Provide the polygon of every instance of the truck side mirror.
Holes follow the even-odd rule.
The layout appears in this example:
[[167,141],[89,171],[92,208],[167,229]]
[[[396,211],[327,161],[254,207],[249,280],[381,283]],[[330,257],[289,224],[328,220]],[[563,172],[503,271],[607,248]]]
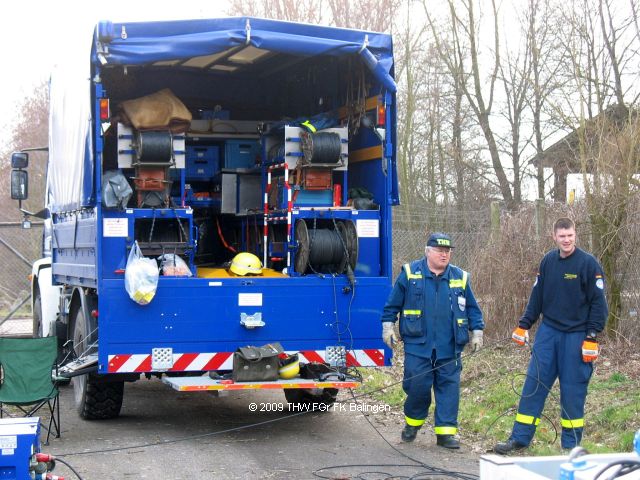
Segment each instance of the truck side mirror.
[[11,167],[15,169],[23,169],[28,167],[28,157],[29,159],[28,153],[22,152],[14,152],[11,157]]
[[11,171],[11,199],[16,200],[26,200],[28,197],[28,172],[24,170],[15,170],[15,169]]

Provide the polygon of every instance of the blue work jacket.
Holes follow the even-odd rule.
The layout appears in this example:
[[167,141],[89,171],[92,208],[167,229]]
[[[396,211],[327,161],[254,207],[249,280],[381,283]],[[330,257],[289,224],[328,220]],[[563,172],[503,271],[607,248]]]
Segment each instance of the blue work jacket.
[[428,269],[426,257],[404,265],[384,308],[381,320],[385,322],[395,322],[399,316],[400,326],[400,333],[405,345],[405,352],[422,357],[431,357],[434,349],[438,358],[450,358],[460,353],[469,340],[469,330],[484,330],[482,313],[472,292],[468,273],[453,265],[448,265],[444,272],[438,277]]

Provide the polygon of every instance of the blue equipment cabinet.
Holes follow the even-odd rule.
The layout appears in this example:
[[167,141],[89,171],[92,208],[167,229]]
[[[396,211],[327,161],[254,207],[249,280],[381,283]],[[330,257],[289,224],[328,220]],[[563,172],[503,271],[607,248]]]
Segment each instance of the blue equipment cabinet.
[[25,417],[23,418],[6,418],[0,419],[0,479],[5,480],[30,480],[32,477],[30,471],[32,456],[36,453],[40,452],[39,435],[40,431],[39,417]]
[[231,139],[225,141],[225,168],[229,169],[246,168],[253,168],[259,163],[260,153],[260,145],[258,141],[253,139]]

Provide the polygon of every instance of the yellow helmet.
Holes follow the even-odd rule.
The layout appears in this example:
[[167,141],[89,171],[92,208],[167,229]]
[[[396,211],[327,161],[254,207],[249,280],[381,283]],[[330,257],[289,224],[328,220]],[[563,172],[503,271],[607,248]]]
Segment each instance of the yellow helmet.
[[249,274],[256,275],[262,274],[262,265],[260,259],[255,255],[247,252],[243,252],[236,255],[233,259],[230,266],[230,271],[237,275],[242,276]]
[[292,354],[283,359],[280,360],[280,364],[278,372],[280,378],[285,379],[291,379],[297,377],[300,371],[300,367],[299,358],[298,354]]

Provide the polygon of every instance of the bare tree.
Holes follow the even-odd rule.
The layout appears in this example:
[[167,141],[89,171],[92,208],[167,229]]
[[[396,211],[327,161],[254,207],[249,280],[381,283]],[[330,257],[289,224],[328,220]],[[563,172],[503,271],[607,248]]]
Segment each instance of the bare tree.
[[[498,13],[495,0],[491,1],[493,24],[493,51],[494,57],[486,93],[483,88],[486,83],[481,72],[481,66],[479,60],[479,28],[474,9],[474,0],[462,0],[458,2],[448,0],[450,22],[449,28],[452,35],[454,60],[449,55],[438,39],[442,34],[437,28],[433,18],[430,14],[426,3],[423,3],[438,49],[450,72],[457,72],[462,64],[463,70],[469,78],[469,82],[465,81],[460,84],[468,103],[473,110],[486,142],[492,165],[503,199],[510,208],[515,207],[515,201],[511,188],[511,184],[502,165],[494,132],[491,123],[491,117],[495,92],[495,88],[500,62],[500,49],[498,21]],[[468,58],[462,52],[468,48]],[[464,13],[464,17],[458,13],[461,9]],[[470,62],[467,67],[466,61]]]
[[332,18],[332,24],[340,27],[353,28],[381,32],[390,31],[393,25],[394,19],[404,0],[380,0],[375,2],[371,0],[326,0],[330,7]]
[[530,57],[526,51],[527,46],[526,39],[513,50],[506,48],[506,60],[499,65],[500,78],[504,92],[504,106],[503,113],[509,125],[509,138],[499,138],[505,149],[505,153],[510,157],[513,170],[513,194],[514,202],[521,203],[522,199],[521,184],[524,171],[521,161],[523,148],[527,146],[529,139],[523,139],[523,125],[529,92],[530,77],[532,72]]
[[230,15],[252,16],[290,21],[299,21],[317,24],[323,23],[323,13],[322,2],[319,0],[298,1],[294,0],[230,0],[228,11]]
[[[556,21],[552,14],[551,0],[529,0],[524,15],[522,24],[527,33],[527,54],[530,59],[531,72],[530,79],[528,101],[532,113],[534,145],[536,154],[541,155],[544,150],[543,145],[543,139],[547,136],[545,132],[548,128],[548,123],[543,124],[543,112],[549,97],[558,85],[557,79],[559,69],[562,64],[556,57],[555,52],[557,29]],[[545,179],[543,165],[539,162],[536,173],[538,199],[545,199]]]
[[[0,157],[2,164],[3,178],[7,179],[9,174],[11,153],[25,148],[46,147],[48,143],[48,90],[46,84],[35,86],[33,91],[21,101],[16,110],[16,121],[9,135],[8,141],[0,150]],[[46,171],[46,152],[34,152],[30,154],[29,177],[29,199],[23,205],[27,210],[36,211],[42,209],[44,198],[44,187]],[[16,220],[20,218],[16,202],[10,199],[10,195],[8,181],[0,182],[0,197],[2,216],[4,220]]]
[[432,123],[428,121],[430,116],[428,107],[429,95],[423,91],[425,87],[425,75],[430,71],[428,62],[423,63],[427,56],[424,51],[424,28],[416,30],[410,20],[411,10],[408,1],[404,11],[406,18],[402,28],[396,35],[396,79],[399,87],[396,98],[398,105],[398,141],[397,156],[400,194],[401,202],[409,207],[426,203],[432,189],[431,175],[427,164],[429,139],[431,137]]

